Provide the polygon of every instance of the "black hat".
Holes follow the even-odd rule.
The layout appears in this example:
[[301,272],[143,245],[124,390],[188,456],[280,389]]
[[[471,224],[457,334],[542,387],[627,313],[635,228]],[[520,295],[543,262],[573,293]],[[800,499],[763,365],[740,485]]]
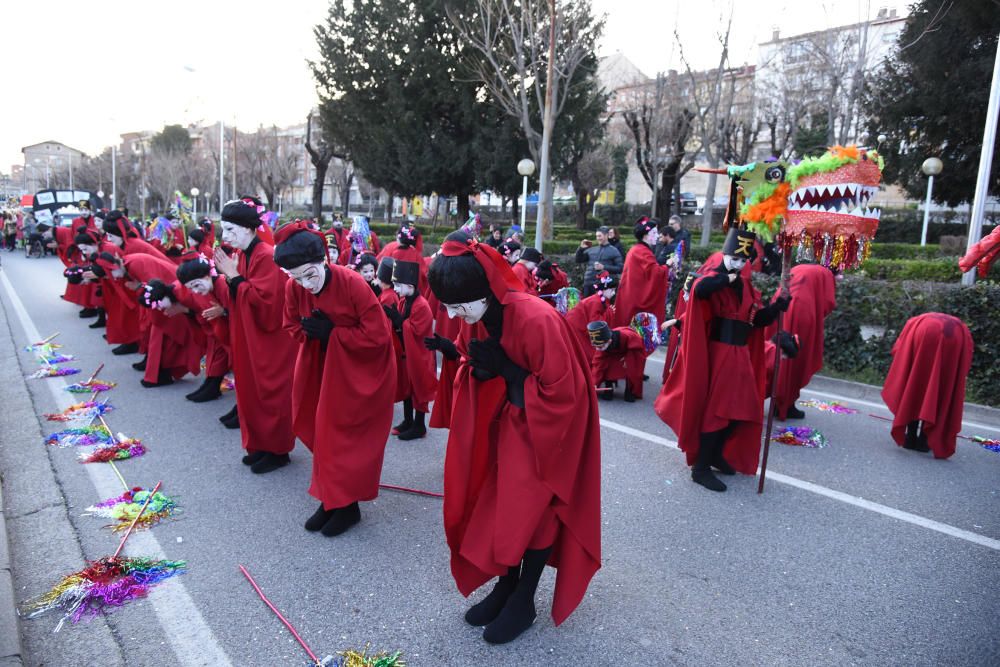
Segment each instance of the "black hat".
[[419,264],[415,262],[396,260],[393,265],[391,278],[393,282],[408,285],[415,287],[418,285],[419,273]]
[[204,229],[197,228],[188,232],[188,237],[194,240],[199,244],[203,242],[206,235]]
[[323,239],[317,234],[307,231],[297,231],[281,242],[274,249],[274,261],[278,266],[287,270],[310,263],[323,262],[326,258],[326,252]]
[[[477,259],[471,253],[452,256],[441,254],[435,258],[428,271],[428,280],[432,291],[440,302],[446,304],[466,303],[489,297],[492,293],[486,272]],[[453,241],[466,245],[472,237],[465,231],[457,231],[449,234],[444,241]]]
[[611,329],[605,320],[588,322],[587,329],[588,333],[592,345],[597,346],[602,345],[610,341],[612,337]]
[[154,308],[157,303],[166,298],[172,301],[176,301],[174,295],[173,286],[154,278],[149,281],[139,293],[138,298],[139,304],[148,308]]
[[644,216],[637,221],[634,226],[634,234],[637,240],[641,241],[651,230],[659,226],[659,221],[655,219]]
[[378,264],[377,273],[377,279],[381,282],[387,284],[391,284],[393,281],[394,265],[395,261],[393,257],[386,256],[382,258],[381,262]]
[[83,211],[91,211],[91,204],[89,200],[82,200],[78,202],[78,207]]
[[181,284],[185,284],[190,281],[209,276],[213,267],[205,258],[199,257],[198,258],[186,261],[180,264],[176,270],[176,277]]
[[618,279],[613,275],[606,271],[603,271],[595,277],[596,281],[594,286],[597,291],[614,288],[618,288]]
[[541,262],[543,258],[541,253],[536,248],[532,247],[528,247],[523,250],[521,256],[521,260],[535,262],[536,264]]
[[261,224],[260,215],[258,211],[259,202],[252,198],[245,198],[234,200],[226,203],[222,211],[221,217],[222,221],[238,225],[246,228],[255,229]]
[[73,243],[78,246],[81,245],[97,245],[98,243],[97,239],[92,236],[92,235],[84,233],[79,233],[75,235]]
[[420,235],[419,229],[407,223],[401,225],[399,230],[396,235],[397,241],[401,247],[406,248],[413,247],[416,243],[417,239]]
[[745,259],[751,261],[754,253],[754,243],[756,240],[756,235],[752,232],[734,227],[730,227],[729,231],[722,250],[723,254]]
[[513,253],[521,250],[521,246],[518,242],[508,239],[499,246],[498,251],[502,255],[509,260]]
[[552,280],[554,276],[552,269],[553,265],[551,261],[546,259],[540,262],[536,268],[535,273],[536,280]]

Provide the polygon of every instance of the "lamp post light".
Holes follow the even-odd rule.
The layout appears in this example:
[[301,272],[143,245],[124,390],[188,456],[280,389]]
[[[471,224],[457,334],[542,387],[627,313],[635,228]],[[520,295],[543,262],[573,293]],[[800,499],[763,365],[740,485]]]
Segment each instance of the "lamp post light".
[[525,158],[518,162],[517,167],[517,171],[523,178],[523,203],[521,213],[521,223],[520,225],[522,234],[524,233],[526,221],[527,198],[528,192],[528,177],[534,173],[535,169],[535,162],[529,158]]
[[943,164],[941,160],[935,157],[932,157],[925,160],[922,164],[921,169],[928,177],[928,184],[923,223],[921,239],[921,246],[926,246],[926,242],[929,222],[929,215],[934,177],[942,172]]
[[196,187],[192,187],[190,191],[191,196],[193,201],[192,208],[192,219],[197,223],[197,199],[201,191]]

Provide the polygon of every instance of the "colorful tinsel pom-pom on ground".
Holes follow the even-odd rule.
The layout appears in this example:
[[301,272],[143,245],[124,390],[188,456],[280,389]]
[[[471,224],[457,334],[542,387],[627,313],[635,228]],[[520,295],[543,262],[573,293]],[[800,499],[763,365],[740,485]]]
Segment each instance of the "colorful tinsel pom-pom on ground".
[[49,421],[69,422],[74,421],[84,421],[88,422],[114,410],[113,406],[106,402],[87,401],[72,405],[60,413],[45,413],[43,416]]
[[80,369],[61,367],[47,366],[27,376],[28,379],[37,379],[51,377],[56,377],[72,375],[80,373]]
[[97,393],[110,390],[117,386],[117,383],[110,381],[93,380],[77,383],[73,383],[65,387],[66,391],[73,393]]
[[401,651],[391,652],[382,652],[369,655],[367,646],[363,651],[350,650],[339,652],[337,656],[331,660],[329,656],[319,663],[325,667],[405,667],[406,663],[403,659]]
[[85,568],[64,577],[46,593],[21,603],[19,613],[28,618],[33,618],[50,611],[61,610],[64,616],[54,630],[58,631],[66,620],[76,623],[85,618],[96,616],[113,607],[120,607],[132,600],[145,597],[153,586],[168,578],[185,573],[186,561],[155,560],[141,557],[107,557],[88,563]]
[[74,355],[65,355],[58,353],[39,355],[37,358],[38,363],[43,364],[55,364],[62,363],[74,360]]
[[827,446],[828,442],[825,437],[819,432],[809,427],[785,427],[778,431],[772,438],[773,441],[788,445],[805,447],[810,448],[823,448]]
[[[137,516],[139,517],[134,527],[138,529],[148,529],[180,510],[176,500],[158,491],[150,496],[151,490],[135,487],[120,496],[103,501],[87,508],[85,514],[114,520],[114,523],[109,525],[113,532],[121,532],[127,530]],[[143,512],[143,508],[148,498],[149,502]]]
[[51,434],[45,439],[45,444],[58,446],[60,447],[106,445],[113,442],[113,438],[110,432],[103,426],[89,426],[85,427],[65,429]]
[[1000,453],[1000,440],[987,438],[978,436],[972,436],[970,439],[979,444],[984,448],[995,453]]
[[821,411],[837,414],[855,414],[859,411],[835,401],[829,403],[817,400],[810,399],[810,400],[799,401],[799,405],[805,407],[809,407],[817,409]]
[[96,463],[130,459],[144,455],[147,451],[141,441],[136,439],[123,438],[119,437],[117,441],[95,448],[92,452],[79,454],[79,463]]

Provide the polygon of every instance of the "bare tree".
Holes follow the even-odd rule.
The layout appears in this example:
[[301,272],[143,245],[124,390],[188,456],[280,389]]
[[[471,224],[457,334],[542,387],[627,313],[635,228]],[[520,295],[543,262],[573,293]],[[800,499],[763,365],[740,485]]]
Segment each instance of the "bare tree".
[[577,199],[577,229],[585,229],[588,216],[601,189],[605,188],[612,179],[613,173],[613,165],[611,153],[611,146],[606,143],[602,143],[587,153],[570,167],[571,180]]
[[260,189],[271,208],[276,209],[278,196],[295,181],[297,174],[297,157],[288,144],[280,138],[277,126],[267,128],[261,127],[254,133],[245,134],[241,139],[239,150],[241,163],[249,171],[248,180]]
[[350,195],[356,175],[354,166],[350,161],[341,159],[331,162],[329,173],[329,180],[337,192],[341,210],[345,216],[349,215],[350,203]]
[[310,157],[311,162],[315,170],[312,193],[312,216],[317,221],[322,221],[322,209],[323,197],[329,164],[334,157],[340,157],[340,151],[333,145],[325,140],[324,133],[317,127],[314,135],[314,123],[321,123],[320,112],[311,112],[307,118],[307,129],[305,147]]
[[471,49],[465,59],[466,65],[505,112],[518,121],[526,139],[532,159],[539,165],[539,202],[537,222],[546,239],[552,236],[552,181],[549,155],[554,124],[563,111],[570,92],[568,85],[580,65],[594,50],[603,28],[603,20],[594,19],[588,0],[563,0],[557,5],[555,0],[473,0],[468,8],[451,5],[447,7],[448,16]]

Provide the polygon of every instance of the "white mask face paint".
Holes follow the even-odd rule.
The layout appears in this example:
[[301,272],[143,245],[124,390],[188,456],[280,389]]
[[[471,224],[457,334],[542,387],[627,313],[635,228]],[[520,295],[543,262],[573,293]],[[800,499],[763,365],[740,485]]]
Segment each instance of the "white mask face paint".
[[318,294],[324,285],[326,276],[324,262],[316,262],[302,265],[286,271],[287,274],[297,283],[312,294]]
[[603,290],[603,295],[605,299],[609,301],[613,299],[616,293],[616,288],[611,288]]
[[122,247],[123,243],[122,237],[117,236],[113,234],[108,233],[106,236],[106,240],[114,245],[119,246],[117,247]]
[[476,301],[453,304],[445,304],[449,318],[461,317],[467,324],[474,324],[480,320],[486,312],[488,305],[488,299],[484,298]]
[[731,273],[740,272],[746,263],[746,260],[741,258],[737,258],[731,255],[724,255],[723,259],[726,269]]
[[103,226],[104,222],[103,218],[95,218],[95,227],[100,230],[103,230]]
[[642,241],[652,247],[656,245],[659,239],[659,233],[657,229],[653,227],[647,234]]
[[86,244],[80,245],[78,247],[80,251],[85,258],[89,258],[93,254],[97,252],[97,246]]
[[333,227],[337,229],[342,229],[343,227],[343,221],[339,219],[335,219],[333,222]]
[[119,267],[112,269],[111,274],[113,278],[119,279],[124,277],[125,273],[124,269]]
[[331,246],[327,248],[327,256],[330,263],[333,264],[337,263],[339,258],[339,249],[335,246]]
[[530,271],[533,271],[537,266],[538,265],[534,262],[529,261],[525,260],[523,263],[525,267],[526,268]]
[[511,253],[508,261],[513,265],[520,259],[521,254],[522,250],[516,250]]
[[210,277],[202,277],[189,281],[183,285],[188,289],[197,295],[205,295],[209,294],[212,288],[212,283]]
[[188,246],[192,248],[196,248],[200,245],[199,244],[196,240],[190,237],[188,237],[187,242],[188,242]]
[[222,241],[240,250],[245,250],[253,239],[256,233],[254,229],[244,227],[225,221],[222,222]]
[[394,283],[393,288],[397,295],[403,298],[406,298],[414,294],[414,286],[400,283]]
[[360,274],[366,282],[370,282],[374,279],[376,275],[376,271],[375,267],[370,264],[366,264],[360,268]]

